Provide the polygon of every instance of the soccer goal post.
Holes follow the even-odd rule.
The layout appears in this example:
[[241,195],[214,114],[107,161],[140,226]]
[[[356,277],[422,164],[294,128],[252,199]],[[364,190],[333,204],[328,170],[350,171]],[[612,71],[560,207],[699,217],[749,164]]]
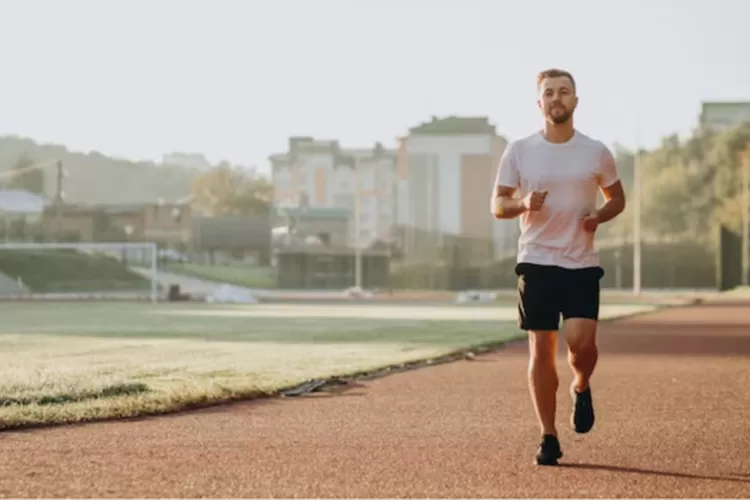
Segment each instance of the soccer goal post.
[[115,298],[147,299],[154,303],[158,301],[159,292],[158,275],[158,246],[154,243],[129,242],[73,243],[22,243],[6,242],[0,244],[0,298],[23,298],[44,297],[104,299]]

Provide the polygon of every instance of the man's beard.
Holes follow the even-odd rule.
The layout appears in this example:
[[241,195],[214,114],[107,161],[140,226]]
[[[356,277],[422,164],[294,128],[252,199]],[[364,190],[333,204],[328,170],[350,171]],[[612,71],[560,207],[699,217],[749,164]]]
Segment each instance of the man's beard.
[[[567,122],[571,117],[572,113],[562,106],[558,105],[553,107],[548,114],[549,119],[555,124],[562,124]],[[553,115],[552,111],[553,111],[557,108],[561,108],[564,112],[559,115]]]

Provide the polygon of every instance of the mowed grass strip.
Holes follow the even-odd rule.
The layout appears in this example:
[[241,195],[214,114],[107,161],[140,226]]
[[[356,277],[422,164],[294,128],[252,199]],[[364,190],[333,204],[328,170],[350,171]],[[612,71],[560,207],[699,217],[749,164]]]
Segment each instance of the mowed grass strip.
[[[0,358],[3,368],[0,378],[0,429],[151,415],[272,394],[314,378],[341,376],[444,355],[467,347],[508,340],[523,335],[516,329],[514,309],[495,307],[411,307],[344,305],[263,305],[229,306],[196,304],[58,303],[0,303]],[[608,313],[617,315],[635,312],[631,308],[619,307]]]
[[[180,410],[196,406],[267,395],[314,378],[335,376],[375,369],[385,366],[438,356],[468,345],[508,339],[517,333],[513,326],[496,321],[439,320],[379,317],[357,317],[353,307],[345,317],[336,317],[338,308],[331,309],[330,317],[294,316],[305,308],[280,309],[269,306],[238,306],[119,304],[0,304],[0,360],[4,368],[0,377],[0,428],[8,428],[139,416]],[[320,313],[322,305],[309,310]]]

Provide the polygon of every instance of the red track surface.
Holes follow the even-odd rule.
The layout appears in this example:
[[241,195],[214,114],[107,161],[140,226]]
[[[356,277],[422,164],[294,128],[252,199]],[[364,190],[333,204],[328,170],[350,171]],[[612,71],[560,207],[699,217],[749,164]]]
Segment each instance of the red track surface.
[[526,384],[526,345],[522,343],[472,361],[463,361],[389,376],[340,393],[241,404],[191,413],[150,419],[8,433],[0,436],[0,492],[3,496],[188,497],[204,496],[233,497],[474,497],[750,497],[750,305],[730,304],[677,309],[602,325],[600,363],[592,383],[598,419],[594,430],[586,436],[575,435],[567,425],[571,404],[566,392],[571,379],[564,356],[560,357],[559,427],[565,456],[559,468],[540,468],[531,464],[539,436]]

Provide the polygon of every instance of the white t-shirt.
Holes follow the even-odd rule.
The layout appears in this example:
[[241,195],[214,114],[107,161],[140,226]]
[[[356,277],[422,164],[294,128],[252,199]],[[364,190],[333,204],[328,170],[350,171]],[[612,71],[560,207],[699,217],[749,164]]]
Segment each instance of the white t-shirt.
[[548,195],[540,211],[523,213],[519,218],[521,234],[519,239],[517,261],[575,269],[599,265],[599,256],[594,244],[594,233],[585,232],[580,218],[584,212],[596,210],[599,187],[607,187],[619,180],[614,158],[608,148],[601,142],[576,131],[572,139],[565,143],[551,143],[539,132],[510,143],[504,152],[499,165],[495,184],[516,188],[522,197],[534,190],[548,190]]

